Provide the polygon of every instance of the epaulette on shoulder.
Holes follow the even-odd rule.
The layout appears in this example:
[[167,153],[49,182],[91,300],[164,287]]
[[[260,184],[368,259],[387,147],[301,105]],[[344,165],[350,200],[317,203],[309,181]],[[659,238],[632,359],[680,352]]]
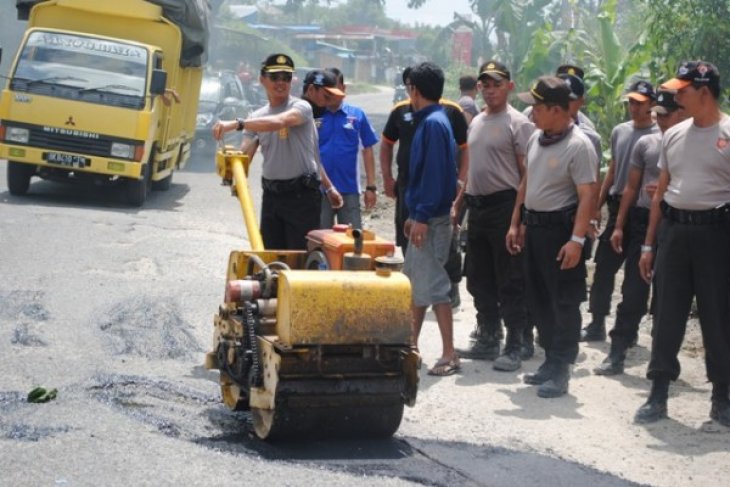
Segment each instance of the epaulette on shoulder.
[[406,99],[396,103],[392,108],[393,111],[410,105],[410,99]]
[[463,108],[458,104],[448,99],[442,98],[438,101],[442,106],[447,107],[447,106],[458,110],[459,112],[463,112]]

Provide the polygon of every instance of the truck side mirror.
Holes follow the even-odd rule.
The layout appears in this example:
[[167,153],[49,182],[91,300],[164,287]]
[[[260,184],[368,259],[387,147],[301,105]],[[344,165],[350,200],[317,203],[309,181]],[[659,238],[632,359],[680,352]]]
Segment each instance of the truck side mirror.
[[166,71],[159,69],[154,69],[152,73],[150,88],[150,93],[153,95],[165,95],[165,90],[167,78],[167,74]]

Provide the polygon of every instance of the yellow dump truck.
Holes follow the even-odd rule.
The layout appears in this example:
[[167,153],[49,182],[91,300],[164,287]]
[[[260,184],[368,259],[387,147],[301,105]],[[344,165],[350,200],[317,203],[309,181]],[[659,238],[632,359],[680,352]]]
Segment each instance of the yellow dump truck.
[[[34,2],[28,18],[28,26],[15,58],[7,84],[0,99],[0,158],[8,160],[7,181],[11,195],[27,194],[33,175],[46,179],[118,185],[124,185],[127,201],[136,207],[143,204],[150,188],[165,190],[169,188],[174,170],[183,167],[189,155],[194,132],[205,47],[200,41],[197,46],[186,45],[185,25],[171,21],[170,9],[200,6],[199,0],[126,0],[117,2],[92,0],[51,0]],[[188,17],[206,16],[207,12],[187,11]],[[197,39],[207,41],[207,31]]]

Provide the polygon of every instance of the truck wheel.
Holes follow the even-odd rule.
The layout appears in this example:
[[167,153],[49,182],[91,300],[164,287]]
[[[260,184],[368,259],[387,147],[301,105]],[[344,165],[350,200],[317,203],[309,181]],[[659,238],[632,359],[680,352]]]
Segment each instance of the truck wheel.
[[128,203],[133,206],[138,207],[143,205],[146,199],[150,184],[150,164],[145,164],[142,169],[142,178],[135,180],[128,180],[126,183],[126,198]]
[[35,171],[35,166],[11,161],[8,161],[7,166],[7,181],[9,192],[13,195],[25,195],[29,188],[31,178]]
[[152,181],[152,189],[159,191],[165,191],[169,190],[172,182],[173,173],[169,173],[171,174],[166,177],[158,181]]

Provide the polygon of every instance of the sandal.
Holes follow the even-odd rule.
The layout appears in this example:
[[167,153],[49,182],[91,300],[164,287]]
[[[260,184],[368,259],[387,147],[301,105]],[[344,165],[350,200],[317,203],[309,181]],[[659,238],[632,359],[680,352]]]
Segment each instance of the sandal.
[[442,358],[438,360],[434,366],[428,371],[428,375],[435,376],[447,376],[452,375],[459,371],[461,367],[459,357],[455,355],[453,358],[449,359]]

